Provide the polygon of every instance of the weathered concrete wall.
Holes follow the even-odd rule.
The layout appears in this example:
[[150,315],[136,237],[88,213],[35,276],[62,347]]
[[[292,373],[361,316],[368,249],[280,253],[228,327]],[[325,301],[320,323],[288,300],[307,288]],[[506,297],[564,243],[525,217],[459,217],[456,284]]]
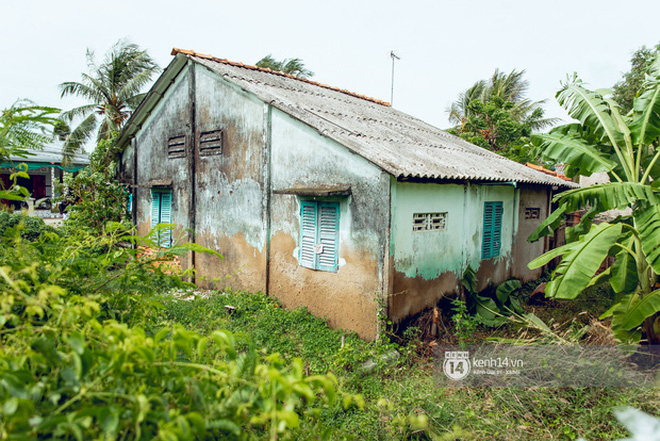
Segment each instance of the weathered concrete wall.
[[300,230],[300,201],[302,196],[273,193],[271,202],[270,293],[276,296],[288,307],[306,306],[313,314],[327,317],[331,326],[356,331],[362,338],[373,339],[377,332],[377,298],[387,287],[387,276],[383,263],[388,259],[389,190],[390,178],[378,168],[335,142],[326,138],[307,126],[275,109],[272,113],[271,159],[272,187],[274,191],[300,187],[316,188],[338,185],[350,185],[352,195],[333,199],[340,202],[339,268],[337,273],[312,270],[299,266],[298,253]]
[[[519,279],[524,282],[537,279],[542,273],[542,268],[531,270],[526,266],[529,262],[538,257],[545,251],[544,246],[546,242],[542,239],[533,243],[528,242],[527,239],[530,235],[548,215],[548,203],[551,191],[549,187],[530,185],[519,185],[518,191],[519,199],[518,221],[515,236],[512,256],[513,260],[511,276]],[[539,209],[539,219],[528,219],[526,215],[526,209]]]
[[195,266],[199,274],[207,278],[200,283],[207,287],[214,278],[218,279],[214,286],[248,290],[252,292],[266,291],[266,231],[262,202],[264,189],[263,178],[263,102],[228,82],[201,65],[196,65],[195,75],[196,138],[208,131],[222,130],[222,150],[221,154],[201,155],[198,144],[195,168],[195,212],[196,242],[219,252],[224,256],[223,262],[210,255],[196,253]]
[[[512,185],[444,184],[399,182],[393,181],[392,200],[393,211],[392,220],[392,239],[393,291],[390,301],[390,317],[397,321],[435,304],[442,296],[456,291],[462,274],[468,265],[477,272],[480,290],[494,283],[499,283],[511,277],[513,266],[513,241],[518,221],[518,210],[516,192]],[[481,259],[483,232],[483,215],[484,203],[489,201],[503,201],[503,211],[500,256],[489,259]],[[413,217],[414,213],[446,213],[446,230],[421,231],[413,232]]]
[[[186,67],[177,77],[175,82],[166,91],[163,98],[153,110],[132,142],[123,155],[124,172],[135,180],[132,160],[138,160],[136,186],[133,190],[134,205],[138,234],[145,235],[150,231],[151,186],[153,182],[172,180],[172,223],[177,225],[173,238],[189,239],[186,229],[191,228],[189,211],[191,188],[191,152],[192,148],[191,125],[190,75]],[[186,155],[182,158],[167,158],[168,139],[175,136],[186,136]]]

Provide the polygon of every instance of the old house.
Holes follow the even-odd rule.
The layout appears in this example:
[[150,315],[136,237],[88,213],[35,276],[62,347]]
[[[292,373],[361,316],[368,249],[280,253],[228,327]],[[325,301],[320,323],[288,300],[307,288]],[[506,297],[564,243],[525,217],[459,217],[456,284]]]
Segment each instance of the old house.
[[159,221],[177,224],[173,236],[160,239],[165,246],[178,237],[210,247],[224,255],[224,261],[195,252],[185,264],[196,268],[200,285],[216,284],[276,296],[287,307],[305,306],[316,315],[326,317],[332,326],[349,329],[368,339],[377,336],[379,307],[395,322],[434,304],[441,297],[456,290],[458,279],[468,264],[477,271],[482,287],[514,277],[527,281],[540,275],[525,265],[544,251],[544,242],[528,243],[526,237],[548,213],[552,189],[571,185],[468,143],[377,100],[291,76],[175,48],[174,58],[126,125],[119,142],[126,147],[122,159],[123,174],[133,187],[134,218],[142,235]]

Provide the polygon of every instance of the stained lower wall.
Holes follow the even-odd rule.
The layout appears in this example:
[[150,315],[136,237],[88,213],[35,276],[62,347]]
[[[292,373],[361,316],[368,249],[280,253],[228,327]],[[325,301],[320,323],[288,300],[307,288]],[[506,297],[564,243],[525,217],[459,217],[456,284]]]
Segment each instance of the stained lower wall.
[[[199,275],[198,284],[207,287],[240,289],[252,292],[266,292],[266,230],[263,200],[266,191],[263,177],[264,121],[263,102],[200,65],[195,65],[195,131],[197,140],[195,162],[195,239],[197,243],[217,251],[225,258],[220,260],[211,255],[199,253],[195,254],[195,267]],[[208,155],[199,142],[203,134],[221,130],[222,150]]]
[[[355,331],[364,339],[374,339],[377,333],[378,300],[388,288],[387,262],[388,256],[389,195],[390,181],[389,175],[347,149],[280,111],[272,108],[271,159],[272,194],[270,204],[270,227],[271,231],[269,293],[279,298],[286,307],[304,306],[316,315],[327,318],[331,326]],[[340,210],[339,239],[339,265],[337,273],[308,269],[298,263],[298,250],[300,239],[300,201],[314,197],[294,194],[280,194],[280,192],[301,187],[320,189],[331,186],[350,187],[350,195],[316,199],[338,201]]]

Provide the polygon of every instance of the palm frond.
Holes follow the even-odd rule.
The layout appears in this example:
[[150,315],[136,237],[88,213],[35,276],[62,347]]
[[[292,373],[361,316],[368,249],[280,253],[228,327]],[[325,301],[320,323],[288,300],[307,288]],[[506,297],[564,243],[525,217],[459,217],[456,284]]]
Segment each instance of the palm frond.
[[85,118],[71,133],[67,138],[63,146],[63,154],[66,163],[75,154],[82,150],[84,145],[91,137],[97,125],[97,119],[96,114],[92,113]]
[[[120,130],[130,114],[129,109],[134,109],[144,96],[140,90],[149,84],[154,75],[160,70],[148,53],[126,40],[119,40],[105,54],[101,63],[97,65],[94,61],[94,52],[88,49],[86,53],[88,72],[82,74],[81,82],[67,82],[60,85],[61,95],[77,95],[87,100],[88,104],[68,111],[63,114],[69,121],[80,117],[85,118],[69,137],[68,146],[71,150],[79,149],[93,134],[89,131],[99,125],[98,139],[106,139],[112,132]],[[102,113],[103,117],[100,126],[92,112]]]
[[89,104],[87,105],[83,105],[61,113],[60,117],[66,121],[72,121],[77,118],[84,118],[94,111],[98,106],[94,104]]
[[59,85],[60,89],[60,97],[62,98],[69,95],[79,96],[80,97],[93,102],[96,103],[100,102],[99,98],[99,92],[92,87],[82,83],[76,82],[66,82]]
[[143,88],[150,83],[156,70],[152,69],[150,70],[146,70],[137,74],[136,76],[125,83],[118,92],[117,95],[118,100],[122,102],[128,102],[132,98],[137,95],[141,95],[140,93]]

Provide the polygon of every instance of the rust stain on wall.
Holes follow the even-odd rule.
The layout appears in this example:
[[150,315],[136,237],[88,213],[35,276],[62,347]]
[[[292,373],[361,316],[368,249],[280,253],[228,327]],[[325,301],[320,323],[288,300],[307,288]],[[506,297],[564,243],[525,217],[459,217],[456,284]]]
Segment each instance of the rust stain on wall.
[[422,311],[426,308],[433,306],[442,298],[446,295],[455,293],[460,282],[460,277],[456,274],[452,272],[447,272],[434,279],[426,279],[422,276],[412,277],[407,277],[404,272],[395,271],[394,278],[393,293],[389,299],[389,305],[390,319],[396,322]]
[[377,303],[375,299],[379,289],[378,272],[378,262],[373,258],[361,253],[355,253],[345,247],[339,252],[346,263],[337,273],[317,271],[301,267],[293,255],[296,244],[294,239],[286,233],[279,232],[272,237],[271,248],[271,280],[270,293],[275,296],[288,308],[307,307],[311,313],[321,317],[325,317],[332,328],[341,328],[355,331],[360,337],[372,341],[376,336]]
[[223,256],[222,260],[210,254],[196,253],[195,264],[198,274],[205,276],[198,278],[198,286],[206,288],[215,288],[220,289],[229,288],[254,292],[266,292],[264,277],[265,271],[265,255],[247,242],[243,234],[240,233],[231,237],[215,235],[197,234],[197,243],[216,250]]

